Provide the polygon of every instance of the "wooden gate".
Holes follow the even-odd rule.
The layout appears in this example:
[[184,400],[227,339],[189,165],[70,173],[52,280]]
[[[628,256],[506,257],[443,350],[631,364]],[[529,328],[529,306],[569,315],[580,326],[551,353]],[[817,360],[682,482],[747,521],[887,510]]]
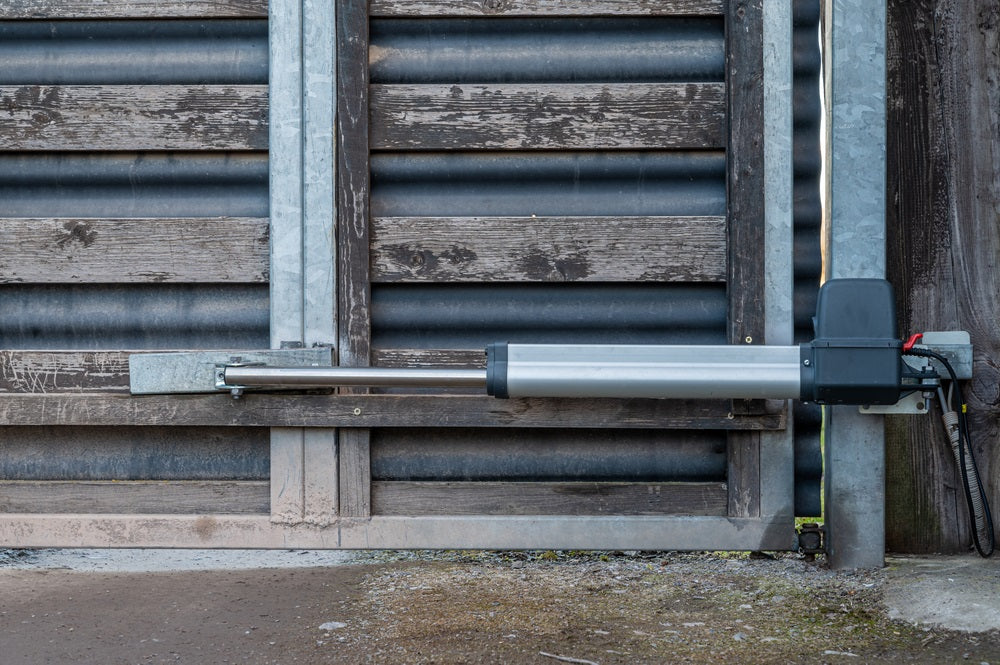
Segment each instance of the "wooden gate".
[[[67,329],[82,328],[70,282],[142,284],[150,328],[163,307],[174,306],[178,320],[231,318],[233,344],[195,341],[184,348],[218,348],[233,356],[264,348],[319,348],[340,366],[482,366],[484,342],[497,341],[778,344],[791,342],[790,102],[790,10],[778,2],[703,0],[565,2],[351,1],[324,3],[276,0],[270,6],[270,143],[265,144],[266,87],[258,83],[65,85],[13,84],[2,91],[16,110],[0,129],[16,151],[131,151],[133,164],[203,151],[216,171],[270,148],[270,216],[107,217],[8,218],[0,228],[14,255],[3,267],[4,299],[19,306],[17,340],[4,355],[0,417],[5,437],[64,441],[59,451],[77,471],[41,478],[11,462],[0,484],[0,542],[10,546],[413,547],[700,549],[787,549],[795,546],[791,439],[786,404],[750,401],[496,399],[462,392],[359,391],[138,397],[126,394],[128,356],[164,345],[56,350],[28,320],[30,308],[69,303]],[[265,15],[257,3],[129,4],[46,9],[43,18],[58,22],[100,17],[194,16],[245,31]],[[188,465],[187,476],[167,472],[171,455],[210,432],[226,442]],[[119,444],[97,444],[108,463],[95,465],[75,437],[93,427],[112,428]],[[260,344],[258,320],[234,312],[258,312],[262,283],[269,283],[268,332]],[[156,441],[152,473],[119,462],[151,454],[126,441]],[[215,308],[199,311],[193,289],[220,284]],[[52,283],[62,290],[52,305],[38,286]],[[249,460],[242,471],[221,459],[234,452]],[[114,288],[102,286],[101,302],[115,299]],[[26,8],[4,18],[34,17]]]

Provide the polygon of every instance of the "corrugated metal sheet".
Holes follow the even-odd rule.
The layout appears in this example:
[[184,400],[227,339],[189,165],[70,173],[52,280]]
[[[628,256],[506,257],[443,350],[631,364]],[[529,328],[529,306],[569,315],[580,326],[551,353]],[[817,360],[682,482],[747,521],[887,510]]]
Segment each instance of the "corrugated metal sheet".
[[205,217],[235,216],[266,217],[268,213],[268,161],[265,153],[103,153],[20,153],[0,154],[0,198],[3,202],[3,215],[10,217]]
[[229,84],[266,83],[268,71],[267,22],[262,20],[234,20],[212,21],[172,20],[135,21],[131,20],[110,20],[106,21],[0,21],[0,85],[107,84]]
[[153,349],[242,348],[268,348],[267,285],[172,285],[142,285],[8,285],[0,289],[0,347],[7,349],[121,349],[130,350]]
[[510,429],[490,432],[485,442],[483,430],[441,429],[429,436],[426,430],[374,430],[372,441],[372,480],[515,481],[599,481],[640,482],[707,481],[726,482],[726,438],[724,433],[704,431]]
[[184,427],[128,429],[95,426],[82,428],[54,427],[0,427],[0,479],[47,480],[264,480],[268,477],[268,440],[260,435],[259,428],[204,428]]
[[[793,45],[794,143],[794,262],[795,296],[794,311],[797,342],[813,339],[812,324],[821,272],[820,233],[822,214],[820,195],[820,122],[821,118],[819,28],[820,0],[795,0],[793,17],[794,39]],[[821,512],[822,455],[820,446],[821,412],[819,407],[797,403],[793,411],[795,432],[796,515],[819,516]]]
[[374,83],[618,82],[719,81],[724,77],[724,29],[722,19],[630,18],[530,19],[494,19],[376,20],[371,21],[371,78]]

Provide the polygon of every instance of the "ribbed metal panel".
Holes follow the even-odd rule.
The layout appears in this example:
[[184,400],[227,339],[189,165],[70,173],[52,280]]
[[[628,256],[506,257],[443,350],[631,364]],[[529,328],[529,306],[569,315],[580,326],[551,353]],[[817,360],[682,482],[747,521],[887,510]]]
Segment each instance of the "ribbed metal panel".
[[[794,211],[795,252],[794,261],[795,295],[794,310],[797,340],[805,341],[813,338],[812,322],[822,267],[820,248],[820,229],[822,218],[820,195],[820,122],[821,118],[819,28],[820,0],[795,0],[793,17],[794,39],[793,45],[794,143]],[[796,404],[793,412],[795,432],[796,515],[818,517],[821,513],[822,454],[820,446],[821,412],[819,406]]]
[[268,442],[257,429],[237,428],[150,427],[138,429],[97,427],[53,428],[0,427],[0,479],[46,480],[262,480],[268,477]]
[[3,217],[214,217],[229,216],[266,217],[268,213],[268,155],[261,153],[208,154],[204,153],[44,153],[34,154],[0,154],[0,198],[3,202]]
[[371,161],[373,216],[606,215],[725,215],[725,154],[713,151],[562,153],[373,153]]
[[0,347],[7,349],[125,349],[268,348],[267,286],[253,285],[142,285],[32,286],[8,285],[0,289]]
[[379,19],[371,21],[371,78],[374,83],[612,82],[721,81],[724,74],[724,35],[722,19],[640,19],[584,18],[580,19],[488,19],[401,20]]
[[427,430],[374,430],[372,441],[372,480],[519,481],[623,481],[640,482],[707,481],[726,482],[726,438],[724,433],[706,431],[596,430],[552,430],[512,429],[490,432],[485,443],[483,430],[448,430],[436,430],[429,436]]
[[145,21],[0,21],[0,85],[111,84],[231,84],[266,83],[268,70],[267,22],[262,20],[193,21],[189,20],[165,20]]
[[530,285],[374,285],[373,290],[373,341],[376,348],[482,349],[491,341],[550,343],[725,344],[726,296],[724,285],[696,285],[678,286],[658,284],[628,285]]

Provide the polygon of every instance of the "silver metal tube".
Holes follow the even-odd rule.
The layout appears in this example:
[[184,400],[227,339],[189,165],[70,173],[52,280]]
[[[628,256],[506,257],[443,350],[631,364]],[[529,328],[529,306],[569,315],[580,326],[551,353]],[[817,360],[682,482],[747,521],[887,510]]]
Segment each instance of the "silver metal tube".
[[783,399],[799,398],[800,389],[800,352],[797,346],[716,346],[596,345],[539,345],[509,344],[508,349],[506,384],[509,397],[567,397]]
[[485,388],[487,371],[476,369],[415,369],[409,368],[287,367],[245,366],[227,366],[225,370],[225,384],[232,386],[319,387],[336,386],[404,387],[466,387]]

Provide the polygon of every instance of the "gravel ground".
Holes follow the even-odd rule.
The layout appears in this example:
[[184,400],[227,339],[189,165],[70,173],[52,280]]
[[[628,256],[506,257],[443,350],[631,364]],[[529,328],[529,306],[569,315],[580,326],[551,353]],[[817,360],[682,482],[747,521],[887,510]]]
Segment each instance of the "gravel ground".
[[[759,558],[733,554],[517,552],[455,552],[269,553],[191,553],[185,565],[171,552],[160,572],[111,572],[111,552],[67,551],[45,564],[51,552],[0,555],[0,640],[2,663],[240,663],[245,665],[291,663],[682,663],[1000,663],[1000,632],[958,632],[892,619],[884,601],[891,574],[884,570],[838,573],[794,555]],[[77,559],[92,567],[105,554],[103,570],[53,566],[51,562]],[[255,566],[226,568],[226,556]],[[311,556],[339,555],[318,565]],[[296,560],[311,567],[293,567]]]

